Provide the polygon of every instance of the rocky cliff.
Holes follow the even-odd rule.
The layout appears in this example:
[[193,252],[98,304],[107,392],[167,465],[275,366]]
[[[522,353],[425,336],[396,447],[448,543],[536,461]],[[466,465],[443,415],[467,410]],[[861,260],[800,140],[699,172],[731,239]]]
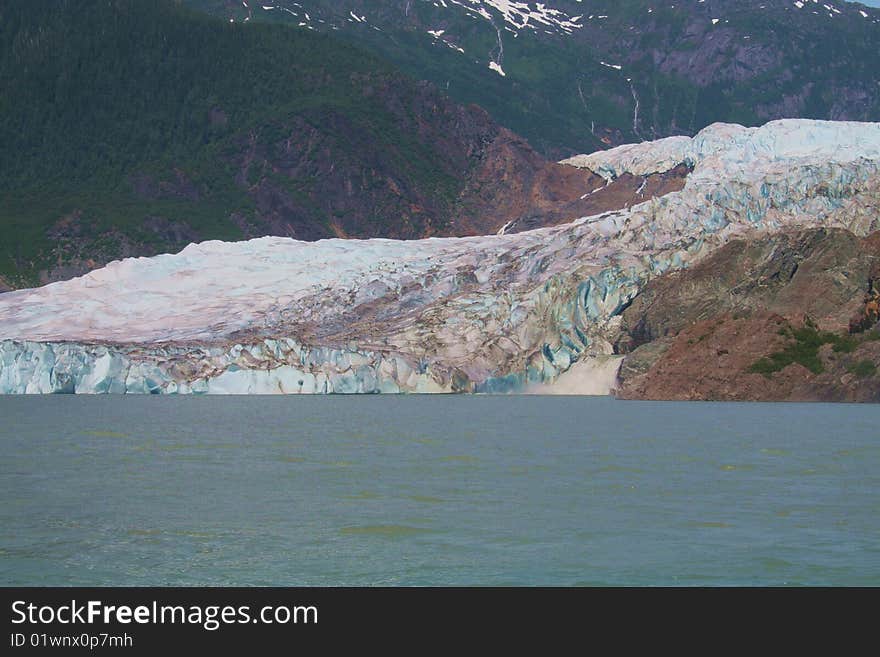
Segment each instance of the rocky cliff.
[[876,375],[880,360],[880,330],[877,302],[880,280],[880,232],[862,239],[845,230],[821,228],[732,241],[690,269],[671,273],[648,283],[622,314],[623,333],[617,348],[627,355],[621,368],[618,395],[629,399],[821,401],[880,401],[880,379]]
[[690,172],[681,190],[625,208],[588,216],[566,224],[511,234],[409,241],[333,239],[310,243],[283,238],[264,238],[238,243],[209,242],[191,245],[178,254],[120,261],[72,281],[2,295],[0,302],[0,389],[6,392],[473,392],[515,391],[555,381],[576,368],[582,381],[594,370],[606,381],[610,362],[615,371],[619,352],[638,339],[631,313],[640,292],[670,272],[694,266],[730,242],[803,227],[839,228],[861,237],[880,229],[880,125],[787,120],[752,129],[722,124],[711,126],[692,139],[645,144],[571,161],[612,184],[626,176],[660,175],[681,167]]

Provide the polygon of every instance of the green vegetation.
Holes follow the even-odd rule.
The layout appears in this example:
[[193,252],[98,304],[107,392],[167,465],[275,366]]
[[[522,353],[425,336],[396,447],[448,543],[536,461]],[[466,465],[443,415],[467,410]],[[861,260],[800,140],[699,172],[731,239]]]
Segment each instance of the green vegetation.
[[833,344],[833,351],[836,353],[852,353],[859,346],[859,341],[855,336],[847,335],[842,336],[835,336],[835,340],[830,343]]
[[832,344],[835,351],[847,353],[855,348],[853,340],[850,336],[841,336],[830,332],[820,331],[810,321],[804,327],[781,329],[790,340],[788,345],[783,349],[757,361],[749,368],[750,372],[762,374],[768,377],[773,373],[780,371],[791,364],[798,363],[814,374],[821,374],[824,370],[824,366],[819,356],[819,349],[826,344]]
[[874,376],[877,372],[877,367],[871,360],[862,360],[855,364],[847,367],[848,371],[860,378],[865,378]]
[[[833,352],[846,354],[851,353],[865,340],[875,339],[871,333],[864,336],[843,335],[819,330],[812,321],[808,320],[802,328],[783,326],[778,333],[789,338],[789,342],[784,349],[758,360],[750,366],[749,371],[768,377],[794,363],[798,363],[814,374],[822,374],[826,369],[819,355],[819,349],[825,345],[832,345]],[[866,360],[857,365],[859,372],[864,372]],[[873,372],[867,374],[857,374],[861,376],[871,376]]]

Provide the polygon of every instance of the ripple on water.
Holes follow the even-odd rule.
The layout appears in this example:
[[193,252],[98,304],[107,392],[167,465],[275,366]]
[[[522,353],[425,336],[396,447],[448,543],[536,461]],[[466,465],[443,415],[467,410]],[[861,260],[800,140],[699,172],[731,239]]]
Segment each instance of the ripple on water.
[[471,464],[478,463],[480,458],[476,457],[467,455],[449,455],[451,456],[442,457],[440,460],[444,462]]
[[720,467],[720,469],[725,472],[735,472],[739,471],[746,472],[754,470],[756,466],[749,464],[725,464]]
[[374,500],[379,499],[382,497],[377,493],[369,491],[360,491],[362,492],[342,496],[342,499],[351,500]]
[[142,537],[174,536],[201,539],[213,539],[218,537],[216,533],[199,530],[185,529],[160,529],[156,528],[146,529],[133,528],[125,531],[128,536]]
[[426,528],[403,525],[367,525],[365,526],[354,526],[344,527],[339,530],[343,535],[360,535],[375,536],[391,538],[398,538],[430,533],[434,531]]
[[612,473],[635,474],[644,474],[645,470],[639,468],[615,465],[611,465],[605,466],[597,470],[596,473]]
[[440,498],[429,496],[417,495],[413,495],[406,498],[413,501],[421,503],[430,504],[435,504],[444,503],[446,500]]

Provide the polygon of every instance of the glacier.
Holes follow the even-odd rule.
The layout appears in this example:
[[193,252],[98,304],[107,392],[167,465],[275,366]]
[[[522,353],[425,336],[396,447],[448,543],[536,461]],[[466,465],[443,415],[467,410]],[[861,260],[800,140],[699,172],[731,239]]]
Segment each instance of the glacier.
[[684,163],[692,169],[683,189],[629,208],[576,219],[568,224],[508,235],[399,241],[382,239],[305,242],[272,236],[233,244],[214,241],[188,245],[181,253],[117,261],[76,279],[0,295],[0,394],[72,393],[237,394],[523,392],[544,391],[561,381],[566,392],[608,393],[614,386],[619,314],[650,278],[694,263],[734,237],[808,226],[837,226],[863,236],[880,228],[880,124],[782,119],[758,128],[716,123],[693,137],[674,137],[571,158],[564,164],[588,168],[609,180],[625,174],[664,173]]

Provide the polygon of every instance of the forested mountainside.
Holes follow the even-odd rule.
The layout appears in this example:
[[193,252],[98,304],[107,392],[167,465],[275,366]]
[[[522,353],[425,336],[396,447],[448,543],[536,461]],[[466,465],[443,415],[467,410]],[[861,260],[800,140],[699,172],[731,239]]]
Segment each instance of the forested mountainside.
[[695,132],[718,120],[757,126],[773,119],[793,117],[844,120],[880,120],[880,11],[857,3],[778,0],[686,0],[659,4],[650,0],[550,0],[542,3],[499,0],[277,0],[259,3],[247,0],[183,0],[189,4],[237,22],[272,21],[335,34],[382,54],[415,77],[434,81],[458,101],[483,105],[503,125],[526,137],[539,150],[555,158],[620,143]]

